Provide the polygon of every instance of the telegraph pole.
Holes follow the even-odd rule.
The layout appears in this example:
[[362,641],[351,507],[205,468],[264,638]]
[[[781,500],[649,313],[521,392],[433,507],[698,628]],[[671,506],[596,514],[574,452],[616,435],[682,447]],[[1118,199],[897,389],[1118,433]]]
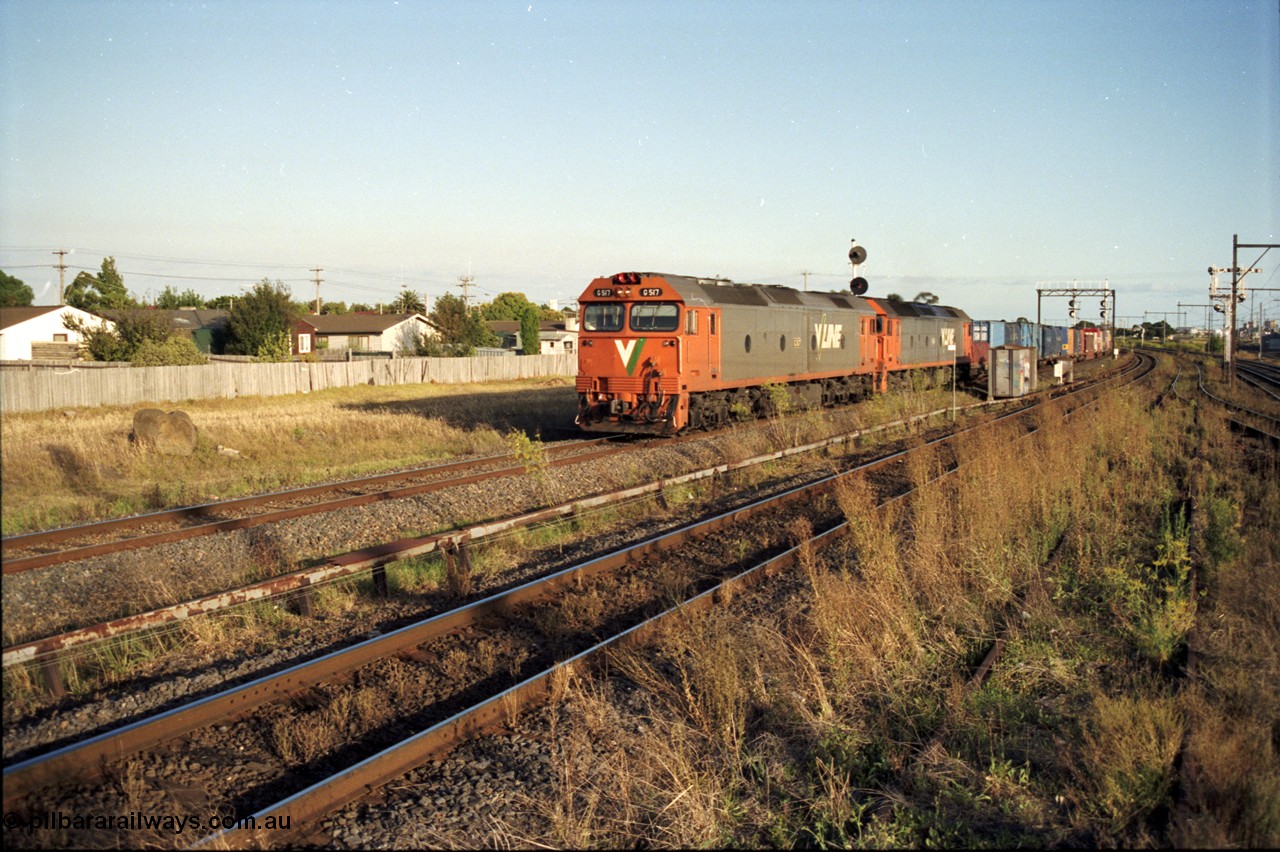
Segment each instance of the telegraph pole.
[[812,273],[808,270],[800,272],[804,280],[803,288],[807,293],[807,288],[809,277]]
[[60,249],[51,253],[59,256],[59,262],[53,267],[59,270],[59,299],[58,303],[60,306],[64,304],[64,279],[66,267],[65,262],[65,256],[68,252],[65,250]]
[[474,280],[474,276],[469,274],[464,276],[459,276],[459,285],[463,291],[463,295],[464,307],[469,311],[469,289]]
[[324,269],[317,267],[310,270],[315,274],[316,295],[315,304],[315,314],[318,315],[321,313],[321,305],[320,288],[322,281],[320,274]]

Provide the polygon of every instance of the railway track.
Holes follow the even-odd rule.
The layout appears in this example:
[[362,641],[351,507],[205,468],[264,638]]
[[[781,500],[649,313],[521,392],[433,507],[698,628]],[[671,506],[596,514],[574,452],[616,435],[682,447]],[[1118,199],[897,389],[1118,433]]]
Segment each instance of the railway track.
[[1280,403],[1280,366],[1267,362],[1241,359],[1236,362],[1237,372],[1243,380],[1276,402]]
[[[93,557],[133,550],[389,500],[399,499],[477,482],[524,473],[528,468],[512,454],[467,460],[288,490],[8,537],[0,543],[0,570],[7,575]],[[548,445],[547,466],[559,466],[610,456],[625,450],[616,443],[617,435]]]
[[[304,836],[324,813],[372,789],[428,758],[544,699],[567,668],[583,665],[608,648],[640,638],[673,612],[711,605],[735,585],[756,582],[793,563],[797,547],[785,547],[779,533],[798,512],[814,519],[818,534],[802,545],[817,549],[840,537],[843,524],[827,496],[845,476],[901,465],[910,452],[939,450],[954,434],[825,477],[808,484],[614,552],[289,669],[6,768],[4,779],[6,811],[12,803],[28,811],[92,807],[100,793],[73,789],[73,784],[106,777],[119,789],[123,780],[174,776],[164,761],[190,766],[193,755],[216,766],[183,784],[211,784],[210,808],[240,822],[207,838],[208,842],[238,846]],[[477,652],[498,636],[525,637],[530,645],[503,647],[502,658],[470,673],[475,684],[456,678],[446,693],[415,707],[397,707],[398,716],[341,751],[341,767],[334,773],[323,759],[301,768],[273,758],[263,743],[283,705],[323,705],[327,710],[371,685],[406,677],[404,668],[435,666],[461,648]],[[216,755],[232,755],[234,763],[262,762],[268,767],[255,777],[234,781]],[[547,621],[579,612],[565,642],[550,642]],[[627,595],[642,581],[667,576],[672,580],[646,592]],[[610,605],[594,616],[582,615],[582,606],[593,597]],[[972,428],[987,429],[1015,423],[1020,411]],[[663,610],[675,586],[682,590],[681,603]],[[412,683],[401,699],[424,692]],[[670,565],[677,560],[685,566],[672,577]]]

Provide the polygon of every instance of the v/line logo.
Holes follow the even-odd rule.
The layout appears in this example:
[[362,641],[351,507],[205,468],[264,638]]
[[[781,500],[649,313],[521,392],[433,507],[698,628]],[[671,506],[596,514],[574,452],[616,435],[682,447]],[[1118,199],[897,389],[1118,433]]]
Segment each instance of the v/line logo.
[[840,348],[843,337],[843,324],[817,323],[814,327],[819,349],[831,349]]
[[620,340],[614,340],[615,346],[628,376],[632,376],[647,338],[634,338],[626,341]]

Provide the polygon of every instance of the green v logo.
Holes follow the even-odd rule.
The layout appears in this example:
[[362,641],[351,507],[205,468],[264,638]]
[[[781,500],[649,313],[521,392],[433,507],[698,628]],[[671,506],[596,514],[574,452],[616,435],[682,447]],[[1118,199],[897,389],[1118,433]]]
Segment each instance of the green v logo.
[[629,377],[633,374],[645,342],[646,338],[633,338],[625,342],[621,340],[615,340],[615,345]]

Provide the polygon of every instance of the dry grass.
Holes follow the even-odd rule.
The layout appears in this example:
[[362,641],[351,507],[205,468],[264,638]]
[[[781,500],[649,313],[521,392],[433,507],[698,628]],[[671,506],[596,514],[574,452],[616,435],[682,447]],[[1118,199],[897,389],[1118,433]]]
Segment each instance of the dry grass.
[[[867,481],[848,477],[835,495],[849,522],[846,546],[836,554],[800,550],[794,595],[761,607],[736,594],[732,606],[666,629],[651,648],[614,655],[610,669],[646,697],[644,713],[622,713],[604,690],[579,681],[570,702],[580,711],[559,722],[561,781],[539,802],[554,844],[576,846],[852,846],[1167,845],[1175,835],[1190,844],[1272,846],[1280,839],[1280,776],[1273,744],[1280,677],[1280,581],[1275,568],[1280,512],[1272,468],[1252,476],[1262,517],[1241,528],[1237,509],[1247,498],[1208,474],[1234,465],[1220,431],[1200,431],[1181,408],[1150,415],[1142,394],[1120,394],[1068,419],[1044,413],[1030,438],[1004,426],[965,440],[956,451],[962,470],[938,480],[944,461],[932,453],[913,461],[908,477],[925,486],[915,498],[880,509]],[[1005,654],[982,689],[965,690],[964,683],[998,631],[1006,637]],[[1174,826],[1175,758],[1186,744],[1189,816]],[[1188,641],[1205,643],[1199,681],[1186,690],[1177,667]],[[1192,564],[1211,580],[1212,631],[1185,580]],[[1174,511],[1190,482],[1200,509],[1189,528]],[[1065,533],[1065,556],[1048,575],[1040,566]]]
[[[313,482],[339,479],[461,455],[498,453],[507,449],[506,429],[528,429],[573,416],[571,380],[558,378],[464,386],[421,385],[386,387],[361,386],[287,397],[192,401],[164,407],[187,411],[199,430],[198,450],[190,457],[157,456],[138,449],[127,441],[134,412],[149,405],[75,410],[70,418],[62,412],[6,414],[0,422],[0,469],[2,477],[4,535],[167,507],[187,505]],[[235,457],[218,454],[219,445],[240,451]]]

